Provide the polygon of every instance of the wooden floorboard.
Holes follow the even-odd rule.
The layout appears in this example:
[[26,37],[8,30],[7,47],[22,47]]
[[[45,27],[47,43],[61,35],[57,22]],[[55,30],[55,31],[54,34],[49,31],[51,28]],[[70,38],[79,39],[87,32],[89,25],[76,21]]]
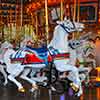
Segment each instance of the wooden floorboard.
[[74,97],[68,95],[68,93],[66,93],[62,95],[49,95],[48,90],[44,88],[41,88],[40,91],[40,96],[39,93],[37,97],[34,97],[32,93],[30,93],[28,89],[29,89],[28,85],[27,84],[25,88],[27,89],[26,93],[20,93],[18,92],[16,87],[12,85],[11,85],[9,86],[3,87],[5,86],[0,86],[0,100],[100,100],[100,88],[98,87],[99,88],[95,87],[86,87],[84,88],[84,92],[82,96],[80,97],[82,98],[78,98]]

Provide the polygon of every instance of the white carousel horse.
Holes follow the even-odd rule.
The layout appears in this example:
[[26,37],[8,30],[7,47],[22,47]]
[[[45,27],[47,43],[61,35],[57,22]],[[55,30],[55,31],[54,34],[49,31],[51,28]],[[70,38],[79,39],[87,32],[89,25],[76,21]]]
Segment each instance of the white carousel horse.
[[[58,24],[55,28],[53,36],[53,38],[48,46],[48,48],[50,52],[51,55],[58,54],[68,53],[69,52],[68,47],[68,36],[71,32],[78,31],[82,31],[82,30],[84,27],[84,25],[80,23],[74,22],[69,21],[71,20],[63,20],[65,21],[57,22],[57,24]],[[70,77],[72,81],[79,86],[80,90],[77,95],[80,96],[82,94],[82,90],[80,81],[78,73],[78,70],[75,66],[68,64],[69,60],[68,58],[63,58],[65,59],[54,59],[54,63],[56,67],[56,68],[59,72],[63,72],[70,71],[73,73],[72,77],[69,76],[68,78],[70,79]]]
[[[82,53],[80,54],[80,56],[78,56],[78,59],[80,59],[81,58],[81,63],[80,64],[81,64],[81,69],[82,69],[82,67],[84,68],[85,67],[85,69],[89,70],[86,73],[82,75],[83,78],[80,79],[85,80],[85,85],[89,85],[89,82],[90,82],[90,77],[89,74],[93,68],[94,68],[96,67],[96,62],[94,58],[95,58],[95,53],[93,52],[94,50],[93,49],[95,48],[90,44],[90,41],[88,40],[86,41],[86,40],[82,41],[82,46],[79,48],[81,50]],[[79,50],[78,50],[79,51]],[[84,77],[83,77],[84,76]]]
[[[80,49],[80,48],[82,44],[80,41],[81,40],[70,40],[69,43],[69,49],[70,55],[70,59],[69,63],[72,65],[78,65],[78,68],[79,72],[83,72],[82,71],[84,72],[89,70],[83,67],[83,63],[82,62],[84,61],[83,54],[83,50],[82,52],[83,48]],[[86,74],[82,73],[80,74],[79,74],[81,81],[81,82],[85,80],[85,78],[83,76]],[[78,64],[77,63],[78,61]],[[80,64],[80,62],[81,62],[81,63]],[[85,75],[85,77],[86,77],[86,76]]]
[[92,66],[94,69],[96,64],[95,63],[95,59],[93,58],[89,58],[89,55],[94,56],[95,56],[95,53],[93,52],[94,50],[93,51],[94,48],[90,43],[88,40],[81,40],[81,44],[77,49],[76,47],[77,57],[80,61],[80,67],[84,67],[84,63],[86,63],[91,62],[92,64],[91,68]]
[[[21,92],[25,92],[25,90],[20,82],[18,82],[15,78],[20,75],[20,78],[24,79],[25,80],[26,80],[32,84],[32,89],[34,89],[32,90],[37,89],[35,81],[34,81],[27,77],[28,73],[29,75],[30,69],[29,68],[24,70],[25,66],[26,68],[27,66],[20,65],[22,64],[20,63],[15,64],[17,63],[11,63],[11,58],[10,60],[11,55],[13,55],[17,53],[12,49],[12,45],[10,43],[6,43],[4,44],[0,47],[5,48],[6,48],[6,50],[5,54],[4,54],[2,59],[4,60],[2,62],[6,64],[6,71],[7,71],[9,75],[8,74],[8,79],[13,82],[17,85],[19,91]],[[23,52],[23,54],[24,56],[26,52]]]
[[[92,53],[91,51],[91,47],[89,48],[87,48],[88,43],[87,40],[74,40],[69,42],[70,54],[70,59],[71,57],[70,61],[72,65],[75,65],[77,62],[77,58],[78,60],[78,67],[79,71],[81,74],[80,75],[81,81],[85,81],[86,78],[89,78],[89,73],[92,69],[92,66],[88,67],[85,67],[86,64],[84,63],[87,63],[87,60],[88,55]],[[89,59],[88,61],[93,62],[93,65],[95,65],[95,63],[94,59]],[[86,80],[86,82],[89,82],[89,80]]]
[[[74,22],[69,21],[71,20],[65,20],[61,22],[58,22],[58,25],[56,27],[54,31],[54,35],[53,38],[48,46],[48,48],[52,47],[57,50],[58,50],[59,53],[64,53],[68,52],[68,39],[67,39],[70,32],[78,31],[82,31],[84,27],[84,25],[80,23]],[[16,52],[14,50],[10,49],[9,48],[7,52],[6,52],[4,56],[4,60],[7,66],[7,70],[9,74],[8,78],[12,81],[17,85],[19,89],[23,89],[23,86],[14,78],[17,76],[22,72],[24,71],[24,69],[26,66],[27,65],[22,65],[21,63],[13,64],[10,62],[10,58],[11,54],[16,55]],[[56,64],[56,69],[61,72],[67,71],[71,71],[74,75],[73,76],[72,82],[73,81],[79,86],[80,90],[77,95],[80,96],[82,93],[81,85],[78,73],[78,69],[75,66],[68,64],[68,60],[69,62],[68,58],[64,58],[66,59],[54,60],[55,66]],[[30,64],[29,66],[28,64],[27,67],[35,68],[39,68],[38,67],[42,68],[46,65],[44,64]],[[21,50],[24,56],[25,58],[25,55],[29,52],[27,52],[23,50]],[[36,83],[33,81],[29,81],[33,84],[31,85],[35,85],[36,87]],[[51,52],[50,50],[51,54],[53,54],[52,51]],[[34,49],[32,52],[34,52],[35,53]],[[27,80],[29,80],[28,78]],[[26,77],[25,78],[26,80]]]
[[90,66],[94,68],[96,67],[95,54],[95,50],[94,52],[95,48],[95,45],[93,40],[91,39],[90,38],[87,42],[83,42],[83,46],[84,50],[83,49],[84,54],[84,58],[86,63],[91,63],[91,65]]
[[[72,22],[69,20],[64,19],[66,20],[59,22],[57,22],[58,24],[55,28],[53,36],[53,38],[48,46],[49,47],[47,48],[52,47],[58,50],[60,54],[61,53],[64,53],[69,52],[68,47],[68,36],[71,32],[78,31],[82,31],[84,27],[84,25],[80,23],[74,22]],[[74,65],[68,64],[69,60],[68,58],[64,58],[66,59],[54,60],[55,65],[57,70],[61,72],[67,71],[71,71],[73,74],[72,78],[71,80],[76,83],[79,87],[80,89],[77,95],[80,96],[82,94],[82,90],[80,81],[79,77],[78,70]],[[70,80],[70,75],[69,78]]]
[[6,68],[6,64],[5,66],[2,62],[0,65],[0,72],[3,74],[4,78],[4,84],[3,82],[4,86],[8,83],[7,74],[5,70]]
[[[93,53],[93,49],[95,47],[91,46],[88,41],[88,40],[71,40],[71,41],[69,41],[69,49],[70,49],[71,54],[74,54],[72,56],[74,56],[74,58],[72,57],[73,60],[72,60],[73,62],[70,63],[73,63],[75,65],[76,62],[76,59],[78,59],[80,64],[80,67],[84,67],[84,61],[88,60],[86,59],[90,54],[93,55],[94,53]],[[92,61],[92,59],[89,60],[89,61]],[[95,63],[93,65],[95,65]],[[92,66],[95,67],[95,66]],[[74,55],[75,55],[75,56]]]
[[[6,69],[6,65],[5,65],[3,60],[5,52],[6,52],[8,47],[9,47],[13,46],[11,45],[6,41],[5,42],[1,44],[0,53],[0,71],[3,75],[4,76],[4,80],[5,80],[3,84],[6,85],[8,83],[7,74],[5,70]],[[7,48],[5,48],[6,46]]]

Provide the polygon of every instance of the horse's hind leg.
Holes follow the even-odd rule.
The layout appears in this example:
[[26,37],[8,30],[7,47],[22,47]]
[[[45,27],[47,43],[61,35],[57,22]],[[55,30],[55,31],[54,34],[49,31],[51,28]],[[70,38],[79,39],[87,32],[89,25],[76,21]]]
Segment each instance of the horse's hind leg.
[[10,72],[9,73],[11,74],[8,75],[8,79],[17,85],[19,93],[20,92],[25,92],[25,90],[20,82],[19,82],[14,78],[20,75],[21,73],[22,71],[23,73],[24,67],[22,66],[13,66],[16,68],[14,69]]
[[3,84],[6,85],[8,82],[7,78],[7,74],[4,69],[5,66],[1,65],[0,66],[0,71],[3,75],[5,80]]
[[23,88],[22,84],[15,79],[16,76],[14,75],[10,75],[12,74],[8,75],[8,79],[13,82],[17,85],[19,93],[20,92],[25,92],[24,88]]
[[38,88],[35,81],[34,81],[27,76],[30,72],[31,69],[28,68],[27,70],[26,68],[20,77],[21,78],[28,81],[28,82],[32,84],[32,87],[33,91],[37,89],[38,89]]

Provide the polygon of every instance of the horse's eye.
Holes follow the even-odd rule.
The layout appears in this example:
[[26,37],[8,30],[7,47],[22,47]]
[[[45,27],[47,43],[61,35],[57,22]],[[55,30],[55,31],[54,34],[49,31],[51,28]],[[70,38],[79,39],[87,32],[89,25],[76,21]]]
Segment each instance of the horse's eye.
[[75,43],[72,44],[75,45]]
[[79,43],[75,43],[78,45],[79,45]]

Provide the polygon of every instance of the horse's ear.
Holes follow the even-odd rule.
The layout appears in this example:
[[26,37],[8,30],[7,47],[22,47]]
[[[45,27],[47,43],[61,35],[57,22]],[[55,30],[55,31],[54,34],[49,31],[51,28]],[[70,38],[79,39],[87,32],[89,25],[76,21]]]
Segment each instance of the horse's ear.
[[64,22],[60,21],[56,21],[57,24],[62,24]]
[[70,17],[69,19],[66,15],[64,18],[64,21],[70,21]]
[[65,15],[64,20],[65,21],[67,21],[67,17]]

